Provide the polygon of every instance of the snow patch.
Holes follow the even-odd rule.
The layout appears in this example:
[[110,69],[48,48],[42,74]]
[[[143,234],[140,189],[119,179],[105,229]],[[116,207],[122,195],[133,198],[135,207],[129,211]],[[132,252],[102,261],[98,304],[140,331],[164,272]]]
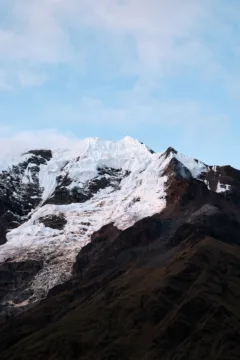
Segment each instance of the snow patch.
[[186,156],[180,153],[178,153],[173,156],[186,167],[191,173],[194,178],[198,178],[198,177],[202,172],[206,172],[208,170],[208,166],[201,162],[192,158]]
[[230,190],[231,188],[231,186],[226,184],[222,184],[219,182],[218,181],[216,192],[218,193],[222,193]]

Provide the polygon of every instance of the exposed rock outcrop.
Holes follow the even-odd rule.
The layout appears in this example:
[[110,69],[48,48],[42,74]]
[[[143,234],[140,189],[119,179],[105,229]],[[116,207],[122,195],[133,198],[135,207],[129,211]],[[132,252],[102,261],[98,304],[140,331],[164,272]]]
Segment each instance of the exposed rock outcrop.
[[31,282],[35,275],[41,270],[43,266],[43,262],[34,260],[22,261],[17,262],[13,262],[12,263],[10,259],[1,265],[0,263],[0,323],[5,322],[10,316],[15,315],[23,311],[28,307],[29,303],[29,299],[33,293],[31,290]]

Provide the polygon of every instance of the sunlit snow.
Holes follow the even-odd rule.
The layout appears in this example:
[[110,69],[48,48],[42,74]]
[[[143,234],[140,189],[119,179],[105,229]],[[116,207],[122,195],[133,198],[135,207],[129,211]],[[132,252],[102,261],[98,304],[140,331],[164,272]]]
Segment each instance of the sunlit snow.
[[[170,153],[167,158],[164,153],[151,153],[147,146],[129,136],[119,141],[114,142],[102,140],[98,138],[89,138],[79,142],[73,149],[62,149],[54,150],[52,159],[45,165],[40,165],[39,180],[40,185],[43,189],[42,202],[38,208],[33,211],[30,219],[19,227],[9,232],[7,236],[8,242],[0,247],[0,261],[10,258],[14,259],[37,258],[45,260],[45,266],[35,278],[32,285],[35,295],[46,293],[53,286],[65,280],[70,276],[73,263],[76,255],[82,247],[89,242],[92,234],[108,223],[113,223],[120,229],[126,229],[140,219],[160,212],[166,207],[166,182],[168,178],[164,174],[164,170],[174,156],[189,170],[193,177],[197,177],[206,169],[206,165],[183,155]],[[57,184],[56,178],[61,175],[67,175],[73,181],[70,186],[83,187],[86,182],[98,175],[98,168],[105,167],[119,169],[123,172],[128,171],[128,176],[123,177],[119,189],[107,188],[98,192],[89,200],[83,203],[75,203],[68,205],[41,205],[53,194]],[[39,220],[42,216],[64,214],[67,223],[62,231],[45,227]],[[29,173],[27,169],[22,181],[29,181]]]

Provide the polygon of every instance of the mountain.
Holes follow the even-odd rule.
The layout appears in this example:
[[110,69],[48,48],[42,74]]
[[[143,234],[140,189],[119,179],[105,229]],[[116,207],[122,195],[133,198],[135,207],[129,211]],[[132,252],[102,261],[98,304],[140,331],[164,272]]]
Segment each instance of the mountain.
[[209,166],[198,160],[190,158],[171,148],[162,153],[156,153],[137,140],[127,137],[114,143],[96,138],[89,138],[79,142],[74,149],[42,150],[32,150],[22,155],[0,173],[0,314],[1,328],[0,359],[145,359],[239,359],[240,347],[237,340],[240,330],[240,314],[238,308],[240,277],[240,171],[228,166]]

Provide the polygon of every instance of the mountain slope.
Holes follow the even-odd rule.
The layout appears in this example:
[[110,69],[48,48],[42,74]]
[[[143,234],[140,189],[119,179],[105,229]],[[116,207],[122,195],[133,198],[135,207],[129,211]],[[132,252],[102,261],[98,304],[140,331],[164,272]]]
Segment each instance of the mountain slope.
[[[214,239],[206,234],[211,231],[211,220],[206,227],[204,215],[197,213],[198,221],[193,223],[185,236],[180,231],[180,239],[176,233],[173,237],[178,245],[173,246],[171,241],[162,246],[162,241],[169,231],[164,228],[164,220],[159,217],[145,219],[122,232],[111,226],[106,227],[94,235],[91,243],[80,252],[75,265],[75,278],[64,284],[60,285],[49,293],[48,298],[38,306],[3,325],[0,331],[1,342],[0,351],[1,359],[40,359],[44,358],[55,359],[184,359],[238,359],[240,352],[238,337],[239,333],[240,317],[238,302],[239,298],[240,253],[238,246],[228,244],[229,238],[224,238],[225,226],[220,218]],[[230,239],[238,239],[239,230],[228,227]],[[86,261],[90,258],[95,260]]]
[[[0,247],[0,288],[2,323],[11,315],[27,311],[2,325],[0,332],[2,341],[0,346],[1,356],[7,359],[49,358],[54,359],[136,359],[208,359],[235,359],[240,352],[235,340],[239,324],[238,301],[240,210],[239,206],[240,172],[230,167],[213,167],[180,154],[171,148],[161,154],[155,153],[134,139],[126,138],[118,142],[106,142],[95,138],[83,141],[75,151],[48,151],[49,159],[42,159],[44,152],[31,152],[25,155],[29,164],[39,161],[38,168],[20,163],[7,171],[16,184],[16,199],[24,193],[24,184],[37,189],[38,197],[30,212],[16,213],[23,224],[7,234],[8,241]],[[218,325],[220,317],[229,330],[225,332]],[[30,197],[36,198],[29,189]]]

